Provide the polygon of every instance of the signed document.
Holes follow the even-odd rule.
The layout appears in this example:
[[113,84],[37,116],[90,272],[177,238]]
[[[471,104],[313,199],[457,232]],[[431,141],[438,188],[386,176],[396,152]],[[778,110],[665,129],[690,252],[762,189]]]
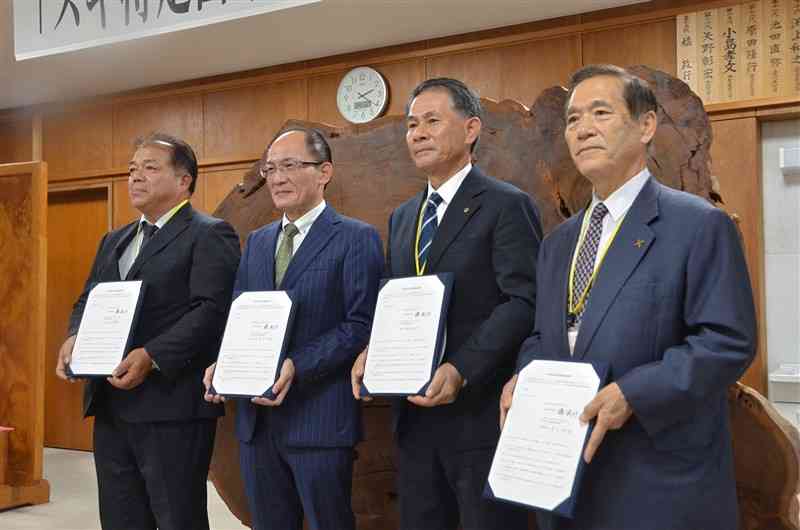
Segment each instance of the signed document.
[[229,314],[223,337],[212,384],[213,391],[220,395],[244,397],[264,396],[272,397],[271,387],[275,383],[288,339],[293,313],[294,303],[286,291],[256,291],[243,293],[233,301]]
[[583,465],[582,454],[587,439],[588,425],[582,425],[578,419],[583,409],[596,395],[604,378],[595,365],[581,362],[534,360],[519,373],[512,406],[501,434],[489,475],[487,494],[501,500],[556,512],[569,517],[574,513],[575,492]]
[[370,395],[395,395],[406,396],[420,393],[430,380],[441,359],[441,354],[444,348],[444,336],[447,305],[452,284],[451,274],[389,279],[379,291],[363,380],[365,391]]
[[88,296],[74,346],[68,372],[73,377],[91,377],[110,376],[128,351],[129,341],[136,320],[136,316],[142,293],[142,281],[99,282],[90,292]]

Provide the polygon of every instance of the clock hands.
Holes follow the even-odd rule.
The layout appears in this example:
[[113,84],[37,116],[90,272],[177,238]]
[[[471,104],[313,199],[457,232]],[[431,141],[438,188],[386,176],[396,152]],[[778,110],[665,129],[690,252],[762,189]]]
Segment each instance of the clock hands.
[[369,94],[375,90],[374,88],[362,93],[357,91],[358,97],[362,98],[370,103],[370,105],[376,105],[373,101],[366,97]]

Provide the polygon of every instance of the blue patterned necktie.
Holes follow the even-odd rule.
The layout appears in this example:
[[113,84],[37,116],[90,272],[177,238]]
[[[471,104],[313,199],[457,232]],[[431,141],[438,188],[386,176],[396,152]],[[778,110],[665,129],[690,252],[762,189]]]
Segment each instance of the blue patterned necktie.
[[[591,289],[589,283],[593,274],[595,261],[602,232],[602,222],[604,218],[608,213],[607,207],[601,202],[596,205],[591,214],[590,223],[577,257],[573,279],[572,291],[573,297],[573,304],[577,304],[587,287]],[[581,308],[576,312],[575,317],[579,322],[588,301],[588,293]]]
[[434,192],[428,197],[425,209],[419,237],[417,259],[420,271],[424,269],[426,264],[429,251],[438,227],[437,214],[437,209],[443,200],[439,193]]

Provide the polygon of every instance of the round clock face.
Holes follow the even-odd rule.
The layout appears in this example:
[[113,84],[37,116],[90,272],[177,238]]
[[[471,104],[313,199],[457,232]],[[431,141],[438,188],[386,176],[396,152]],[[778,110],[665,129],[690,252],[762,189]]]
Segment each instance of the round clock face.
[[387,84],[380,73],[370,67],[358,67],[348,72],[341,81],[337,93],[337,106],[343,117],[352,123],[367,123],[382,114],[388,104],[388,95]]

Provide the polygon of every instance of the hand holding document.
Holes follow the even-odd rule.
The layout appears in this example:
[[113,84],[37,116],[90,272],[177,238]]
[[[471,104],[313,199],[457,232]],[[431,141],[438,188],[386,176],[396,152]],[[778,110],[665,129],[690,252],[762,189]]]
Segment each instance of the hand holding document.
[[499,441],[488,479],[487,495],[506,501],[556,512],[569,517],[573,514],[578,482],[584,465],[581,458],[589,427],[578,420],[586,405],[593,399],[604,379],[606,368],[588,363],[561,361],[534,360],[519,373],[512,404]]
[[361,389],[369,395],[397,395],[406,396],[420,393],[428,383],[440,362],[445,343],[446,312],[452,285],[452,276],[448,274],[440,274],[415,277],[391,279],[384,284],[379,292]]
[[276,380],[288,341],[293,313],[294,303],[286,291],[261,291],[259,292],[245,292],[233,301],[226,326],[212,382],[212,392],[221,395],[243,397],[265,396],[273,399],[272,387]]
[[89,292],[66,375],[72,377],[88,377],[109,376],[119,364],[127,352],[142,293],[142,281],[100,282]]

